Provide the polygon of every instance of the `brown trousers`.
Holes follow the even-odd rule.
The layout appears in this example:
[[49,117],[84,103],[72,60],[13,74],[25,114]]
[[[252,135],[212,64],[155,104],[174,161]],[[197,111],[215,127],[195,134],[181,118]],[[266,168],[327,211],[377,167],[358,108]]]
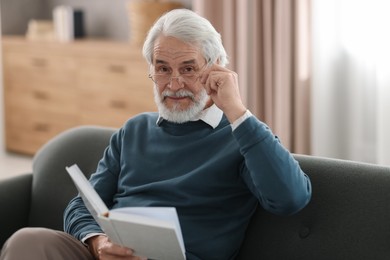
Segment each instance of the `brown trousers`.
[[21,260],[25,259],[34,260],[92,260],[94,259],[85,246],[79,241],[72,236],[64,232],[43,228],[23,228],[13,234],[5,243],[1,251],[0,260]]

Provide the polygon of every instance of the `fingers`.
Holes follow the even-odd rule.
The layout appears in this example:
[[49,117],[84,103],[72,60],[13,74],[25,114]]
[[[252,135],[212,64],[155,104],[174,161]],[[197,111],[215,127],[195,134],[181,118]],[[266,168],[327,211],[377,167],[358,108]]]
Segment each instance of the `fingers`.
[[215,72],[211,72],[204,86],[206,90],[209,95],[213,93],[213,92],[217,92],[219,87],[223,86],[226,80],[225,78],[226,76],[220,73]]
[[217,64],[213,64],[213,65],[205,70],[202,75],[200,80],[202,84],[204,84],[206,83],[208,78],[210,75],[211,74],[215,72],[233,72]]
[[95,258],[100,260],[111,259],[119,259],[140,260],[146,260],[147,258],[139,256],[135,256],[133,250],[129,248],[118,245],[111,242],[107,239],[105,241],[99,244],[96,251]]
[[214,63],[211,67],[206,69],[202,75],[200,80],[209,95],[213,93],[214,92],[218,91],[218,88],[226,84],[227,83],[235,83],[235,78],[237,74],[236,73],[221,66]]

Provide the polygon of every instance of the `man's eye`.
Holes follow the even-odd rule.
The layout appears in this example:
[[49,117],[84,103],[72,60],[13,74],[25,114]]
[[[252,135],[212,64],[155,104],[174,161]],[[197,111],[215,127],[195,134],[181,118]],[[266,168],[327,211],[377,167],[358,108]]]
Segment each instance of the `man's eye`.
[[191,74],[195,73],[195,71],[194,67],[190,67],[192,66],[188,67],[184,67],[181,72],[183,74]]
[[159,67],[157,68],[156,69],[156,73],[164,73],[165,74],[170,73],[170,72],[169,68],[165,67]]

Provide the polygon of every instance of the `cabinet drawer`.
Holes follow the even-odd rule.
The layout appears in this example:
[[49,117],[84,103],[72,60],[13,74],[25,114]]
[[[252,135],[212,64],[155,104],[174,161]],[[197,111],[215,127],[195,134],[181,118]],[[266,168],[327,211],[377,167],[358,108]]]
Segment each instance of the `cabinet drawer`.
[[129,85],[142,87],[151,85],[148,78],[148,70],[146,64],[143,60],[134,60],[130,61],[121,59],[83,59],[80,63],[81,68],[79,77],[80,83],[87,88],[92,86],[99,85],[107,87],[107,85],[123,86],[124,87]]
[[59,115],[55,113],[31,110],[29,109],[14,109],[12,114],[6,114],[5,120],[6,124],[6,144],[8,149],[12,151],[30,154],[34,154],[42,145],[59,133],[69,128],[77,125],[78,122],[74,115]]
[[136,94],[130,90],[125,93],[114,87],[109,89],[102,89],[97,88],[93,91],[82,91],[80,96],[83,100],[80,104],[82,113],[81,114],[83,124],[95,124],[116,127],[121,126],[126,120],[135,115],[143,112],[156,111],[156,109],[151,88],[145,90]]
[[10,87],[17,86],[31,86],[31,85],[35,86],[56,88],[69,86],[74,80],[76,76],[77,68],[75,61],[71,58],[60,56],[50,56],[42,54],[33,54],[29,53],[25,54],[13,53],[8,53],[4,55],[4,71],[5,85]]
[[12,109],[24,108],[25,110],[30,109],[34,110],[45,111],[53,112],[59,114],[73,114],[78,112],[77,97],[77,93],[74,89],[66,90],[62,90],[51,88],[39,87],[33,86],[28,87],[18,88],[9,88],[5,93],[5,105],[9,112],[14,110]]
[[83,59],[82,63],[85,68],[79,74],[81,106],[83,123],[90,124],[96,124],[115,127],[119,127],[129,118],[142,112],[151,111],[155,111],[156,109],[153,97],[153,83],[148,79],[146,63],[142,60],[136,61],[105,59]]
[[134,111],[139,112],[152,111],[156,110],[154,101],[153,96],[153,91],[152,86],[144,87],[140,88],[136,88],[130,85],[125,88],[118,86],[112,85],[114,86],[107,86],[103,87],[99,86],[95,86],[94,88],[82,88],[80,95],[84,102],[80,102],[85,109],[89,109],[89,107],[96,109],[98,106],[102,109],[107,109],[115,111]]

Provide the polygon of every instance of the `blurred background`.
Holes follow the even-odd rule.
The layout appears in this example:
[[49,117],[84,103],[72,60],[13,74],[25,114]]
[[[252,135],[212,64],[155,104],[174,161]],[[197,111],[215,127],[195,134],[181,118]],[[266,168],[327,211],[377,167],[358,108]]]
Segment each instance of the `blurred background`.
[[152,85],[147,78],[147,68],[140,52],[144,34],[157,16],[171,8],[189,8],[209,19],[221,35],[230,60],[228,67],[238,72],[242,97],[252,113],[269,125],[287,148],[293,152],[386,165],[390,165],[390,122],[388,118],[390,111],[390,37],[386,27],[390,22],[390,2],[385,0],[186,0],[179,1],[124,0],[0,0],[1,32],[2,36],[0,102],[0,177],[31,169],[31,159],[43,144],[60,132],[77,125],[92,124],[118,128],[128,118],[140,112],[155,110],[151,93]]

